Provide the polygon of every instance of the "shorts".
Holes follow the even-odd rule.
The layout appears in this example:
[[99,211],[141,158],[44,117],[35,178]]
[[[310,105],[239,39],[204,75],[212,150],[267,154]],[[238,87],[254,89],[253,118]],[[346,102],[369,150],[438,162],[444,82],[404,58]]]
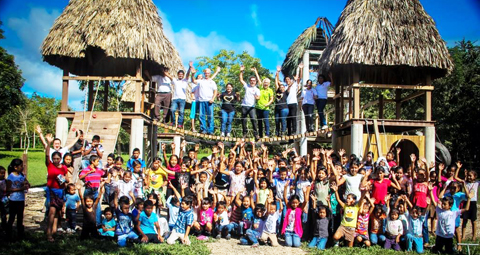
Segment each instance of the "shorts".
[[367,235],[365,235],[357,233],[355,233],[355,237],[361,237],[363,241],[368,241],[369,239],[368,233]]
[[428,216],[430,219],[436,219],[436,208],[433,204],[429,204],[427,208]]
[[195,119],[196,111],[196,102],[194,101],[192,101],[191,106],[190,117],[189,115],[190,119]]
[[470,201],[470,205],[469,210],[462,213],[462,218],[463,220],[467,220],[476,221],[477,217],[477,201]]
[[353,241],[355,236],[355,228],[347,227],[340,225],[335,234],[340,233],[345,239],[345,240],[349,241]]

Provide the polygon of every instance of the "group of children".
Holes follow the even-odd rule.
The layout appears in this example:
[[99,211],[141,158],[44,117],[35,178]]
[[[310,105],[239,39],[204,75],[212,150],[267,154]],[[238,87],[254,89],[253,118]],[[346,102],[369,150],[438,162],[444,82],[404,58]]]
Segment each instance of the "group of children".
[[[429,233],[436,236],[434,251],[454,253],[454,238],[460,244],[468,221],[472,223],[472,239],[476,238],[475,224],[477,212],[477,195],[478,185],[476,172],[464,170],[465,179],[458,177],[462,166],[460,162],[447,168],[444,164],[430,164],[412,154],[407,169],[403,168],[395,158],[400,153],[400,149],[374,161],[370,151],[363,161],[355,155],[346,156],[344,149],[336,153],[330,149],[314,149],[306,156],[299,156],[293,148],[271,156],[266,145],[256,148],[255,143],[236,142],[228,152],[223,143],[215,144],[209,157],[198,158],[198,144],[184,156],[185,140],[180,146],[180,155],[174,155],[175,145],[171,145],[172,156],[166,157],[166,144],[162,144],[163,158],[155,158],[148,168],[140,157],[140,150],[135,149],[126,165],[121,157],[109,155],[106,164],[100,170],[98,156],[91,156],[87,167],[80,171],[76,183],[70,177],[66,179],[63,211],[67,220],[68,232],[76,232],[76,211],[83,211],[81,238],[105,236],[115,239],[121,247],[130,243],[174,243],[179,240],[188,246],[192,235],[201,241],[210,238],[238,238],[241,244],[256,247],[263,243],[278,247],[280,238],[285,246],[299,247],[302,241],[309,242],[308,247],[322,249],[340,245],[342,241],[348,247],[379,245],[389,249],[423,252],[429,241]],[[28,183],[22,175],[21,160],[15,159],[8,168],[8,177],[5,184],[5,168],[0,170],[0,196],[9,196],[10,218],[4,228],[11,232],[11,225],[17,215],[17,226],[22,226],[23,204],[17,204],[17,200],[24,200],[24,190],[28,188]],[[2,229],[5,216],[2,203]],[[101,216],[101,203],[106,204]],[[64,157],[63,164],[71,162]],[[464,223],[460,229],[460,217]]]

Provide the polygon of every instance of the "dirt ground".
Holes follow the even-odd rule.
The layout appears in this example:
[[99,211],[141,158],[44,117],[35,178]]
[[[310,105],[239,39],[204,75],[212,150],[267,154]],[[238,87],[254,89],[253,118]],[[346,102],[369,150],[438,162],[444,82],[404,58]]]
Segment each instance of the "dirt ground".
[[[218,254],[231,254],[233,250],[237,255],[244,254],[256,254],[260,255],[267,254],[274,254],[278,255],[287,254],[305,254],[308,253],[299,248],[292,248],[281,246],[275,248],[270,246],[262,245],[257,248],[251,248],[251,246],[247,246],[239,245],[239,241],[236,239],[225,240],[224,238],[213,242],[206,242],[207,247],[211,250],[213,255]],[[43,222],[44,214],[42,211],[45,198],[43,189],[31,189],[27,195],[26,205],[24,217],[24,224],[27,231],[37,231],[42,232],[45,228],[45,223]],[[469,222],[466,233],[467,239],[470,239],[472,234],[470,222]],[[480,233],[480,224],[477,223],[477,233]],[[480,208],[478,209],[479,214],[478,218],[480,219]]]

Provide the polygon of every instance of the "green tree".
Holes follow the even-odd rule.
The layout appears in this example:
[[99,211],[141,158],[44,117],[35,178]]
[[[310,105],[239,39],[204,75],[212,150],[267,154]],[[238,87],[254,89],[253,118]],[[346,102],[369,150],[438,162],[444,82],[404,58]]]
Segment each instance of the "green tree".
[[462,40],[454,47],[449,49],[451,57],[455,66],[451,74],[448,76],[434,81],[435,89],[433,93],[433,118],[437,121],[436,130],[439,137],[451,152],[452,158],[468,162],[466,168],[477,167],[480,162],[480,132],[480,112],[479,108],[480,96],[480,47],[469,41]]

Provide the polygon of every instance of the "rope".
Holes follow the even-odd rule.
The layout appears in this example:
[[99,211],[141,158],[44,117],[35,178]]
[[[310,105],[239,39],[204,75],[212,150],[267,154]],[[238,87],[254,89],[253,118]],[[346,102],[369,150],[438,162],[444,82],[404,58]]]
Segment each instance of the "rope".
[[365,124],[367,133],[368,143],[368,149],[369,151],[371,146],[370,133],[369,135],[368,121],[369,120],[365,119]]

